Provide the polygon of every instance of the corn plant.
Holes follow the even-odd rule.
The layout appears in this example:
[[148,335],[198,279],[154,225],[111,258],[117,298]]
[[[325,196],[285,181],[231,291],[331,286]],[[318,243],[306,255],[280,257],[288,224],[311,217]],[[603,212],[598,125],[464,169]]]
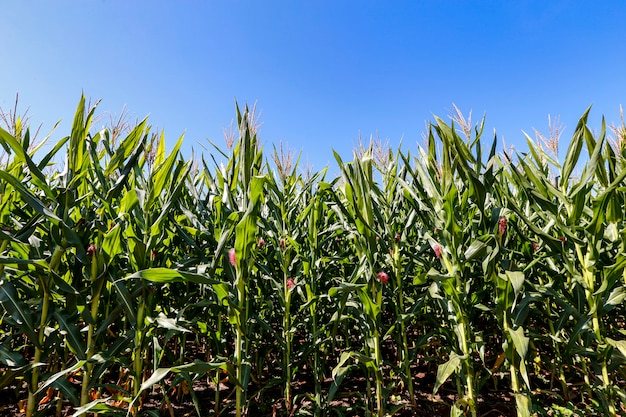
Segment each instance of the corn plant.
[[[366,152],[363,156],[350,163],[344,164],[338,154],[334,154],[341,169],[344,183],[340,202],[345,223],[352,238],[357,262],[355,266],[353,287],[363,309],[360,321],[362,334],[364,339],[363,354],[347,353],[358,358],[365,366],[368,377],[367,396],[369,400],[369,383],[372,378],[375,383],[375,404],[368,404],[368,412],[383,416],[385,408],[384,401],[382,366],[381,337],[385,333],[382,327],[382,314],[384,286],[390,281],[387,272],[379,268],[381,261],[377,246],[377,224],[383,221],[375,203],[380,196],[380,192],[373,178],[373,161],[370,153]],[[345,354],[339,365],[349,357]]]
[[[258,241],[257,230],[265,179],[261,172],[262,155],[257,139],[252,117],[247,107],[241,112],[237,106],[237,117],[240,135],[228,164],[217,177],[217,190],[221,195],[221,201],[216,201],[218,213],[224,210],[225,224],[215,229],[218,231],[216,253],[222,255],[214,258],[214,263],[219,259],[224,260],[223,267],[230,280],[227,286],[220,291],[220,299],[228,303],[228,314],[235,336],[235,343],[233,355],[236,375],[236,394],[235,407],[237,416],[245,415],[247,404],[247,390],[250,379],[251,367],[249,348],[254,329],[250,324],[252,296],[250,290],[252,284],[251,279],[254,273],[254,259]],[[211,178],[209,186],[214,180],[207,174],[207,178]],[[234,241],[233,246],[227,246]]]
[[[280,152],[275,148],[273,157],[277,172],[267,184],[267,188],[270,192],[266,204],[268,216],[263,228],[267,231],[266,238],[272,240],[272,246],[277,249],[265,257],[266,278],[272,283],[272,290],[279,295],[277,298],[280,310],[282,334],[280,336],[282,355],[282,378],[284,385],[285,408],[290,413],[293,408],[292,381],[294,356],[293,351],[293,338],[296,331],[296,327],[293,322],[292,296],[301,284],[301,273],[297,255],[299,249],[298,226],[295,221],[298,217],[298,212],[303,208],[301,198],[307,189],[297,173],[298,161],[293,163],[292,154],[284,152],[281,143]],[[273,271],[269,269],[269,265],[274,265]]]
[[[89,128],[94,109],[84,115],[84,99],[81,99],[69,140],[69,157],[66,163],[65,175],[59,178],[60,184],[51,184],[42,172],[50,160],[67,139],[63,140],[37,165],[29,154],[27,132],[22,142],[5,131],[1,131],[3,145],[8,152],[14,153],[14,158],[0,174],[3,181],[3,199],[3,224],[14,224],[17,235],[3,241],[3,249],[10,254],[5,260],[7,265],[22,263],[36,265],[26,276],[21,272],[12,273],[13,278],[3,284],[3,294],[2,301],[6,311],[11,313],[29,338],[35,350],[31,362],[29,392],[26,415],[30,417],[35,413],[36,401],[41,397],[39,387],[41,361],[50,359],[51,354],[58,349],[59,338],[52,337],[48,340],[46,335],[48,327],[54,328],[53,313],[63,326],[73,314],[73,310],[65,313],[55,311],[55,304],[69,292],[75,291],[66,280],[71,271],[68,263],[87,264],[87,248],[76,232],[77,216],[76,202],[86,194],[85,178],[87,161],[85,145],[85,133]],[[78,350],[77,354],[83,358],[86,353],[76,328],[71,324],[66,327],[70,347]],[[25,291],[23,295],[30,298],[21,299],[16,285]],[[36,306],[34,310],[23,305],[26,300]],[[35,243],[46,241],[43,247]],[[28,184],[33,184],[30,190]]]
[[[587,126],[589,108],[580,119],[562,165],[553,159],[547,159],[538,147],[531,147],[535,165],[542,167],[549,161],[557,177],[548,177],[546,169],[538,169],[526,160],[520,160],[520,168],[512,171],[515,180],[525,191],[529,206],[540,217],[540,224],[546,224],[542,231],[519,207],[512,206],[527,223],[529,228],[538,235],[557,264],[557,270],[566,280],[557,283],[552,279],[541,282],[540,290],[550,298],[546,308],[553,318],[552,312],[558,312],[555,322],[550,321],[550,332],[556,337],[562,332],[568,343],[553,346],[560,360],[568,361],[580,355],[585,387],[592,396],[597,398],[609,415],[617,415],[615,404],[617,393],[623,398],[623,392],[614,385],[610,376],[610,363],[621,360],[613,355],[614,349],[619,348],[620,342],[615,339],[615,324],[607,314],[621,304],[624,298],[623,275],[624,261],[620,253],[623,243],[618,238],[620,223],[623,219],[623,193],[624,173],[620,166],[615,151],[607,142],[604,121],[599,136],[595,138]],[[578,162],[584,144],[589,151],[588,159],[579,178],[572,176]],[[569,398],[565,374],[561,372],[560,376],[565,398]],[[576,324],[569,329],[570,316]],[[563,305],[558,298],[568,300],[569,304]]]
[[[474,277],[471,263],[466,262],[471,245],[481,234],[481,225],[477,228],[473,222],[461,223],[456,213],[463,212],[468,219],[484,219],[485,192],[478,179],[475,171],[481,168],[467,145],[463,143],[454,129],[438,119],[436,124],[429,131],[428,153],[420,149],[422,158],[411,172],[411,184],[406,184],[406,189],[412,196],[412,200],[425,228],[430,231],[425,235],[432,249],[431,259],[441,264],[441,269],[432,267],[426,274],[433,281],[430,290],[431,296],[449,322],[451,332],[446,332],[445,337],[456,343],[456,347],[450,346],[449,358],[447,362],[439,366],[434,393],[453,372],[458,376],[457,382],[459,398],[455,404],[451,415],[458,415],[466,408],[471,415],[476,415],[477,386],[473,356],[478,352],[478,343],[475,337],[476,331],[472,328],[474,315],[473,305],[481,292],[480,286],[485,282]],[[435,131],[443,143],[440,160],[435,147]],[[468,164],[475,164],[475,170]]]
[[[405,415],[425,406],[418,394],[452,389],[457,395],[448,405],[452,416],[483,414],[481,397],[494,388],[511,393],[518,416],[576,413],[583,406],[608,416],[623,414],[626,394],[620,382],[626,375],[626,344],[624,337],[626,270],[624,218],[626,164],[622,125],[612,141],[604,123],[597,134],[590,132],[587,109],[577,125],[563,160],[528,137],[528,152],[498,155],[496,138],[483,149],[484,118],[474,127],[458,113],[450,125],[436,117],[416,155],[374,146],[358,149],[352,162],[336,157],[340,175],[329,179],[327,169],[304,176],[282,147],[274,149],[274,164],[263,159],[252,110],[236,108],[238,137],[230,136],[229,151],[185,159],[180,136],[168,153],[164,133],[153,133],[147,119],[121,132],[118,126],[93,130],[96,106],[88,107],[81,97],[70,132],[44,153],[20,117],[0,137],[0,392],[16,391],[25,416],[61,415],[68,405],[73,416],[102,414],[114,416],[176,414],[175,403],[189,397],[197,415],[233,413],[238,416],[260,414],[325,416],[330,414]],[[161,410],[148,409],[145,400],[151,394],[159,397]],[[214,391],[209,404],[203,403],[197,385]],[[417,366],[428,378],[416,377]]]
[[[305,234],[304,244],[298,246],[298,257],[302,263],[302,274],[305,280],[304,287],[306,302],[302,308],[306,308],[307,316],[302,320],[309,323],[309,344],[303,352],[306,358],[312,356],[308,364],[313,371],[314,389],[313,399],[315,416],[325,415],[327,409],[323,391],[322,382],[325,378],[326,360],[329,342],[327,329],[328,321],[324,314],[319,313],[329,306],[322,296],[330,290],[330,281],[323,279],[331,274],[333,265],[330,261],[332,255],[329,249],[336,240],[337,224],[333,222],[333,217],[329,215],[329,202],[334,194],[333,185],[323,182],[325,172],[321,172],[315,177],[310,179],[303,188],[302,193],[304,208],[297,219],[303,224]],[[318,179],[317,188],[313,190],[313,185]]]
[[[378,152],[381,156],[378,162],[384,194],[378,201],[383,220],[379,225],[379,234],[383,237],[379,242],[383,253],[388,252],[385,256],[388,265],[391,272],[395,321],[387,332],[386,337],[393,331],[398,352],[396,362],[403,380],[403,384],[408,390],[409,402],[412,407],[416,406],[413,380],[411,365],[415,358],[415,353],[411,354],[407,326],[416,317],[416,313],[422,305],[421,299],[412,297],[412,286],[414,282],[415,266],[422,256],[415,256],[411,249],[411,242],[419,241],[419,231],[415,231],[418,218],[407,202],[402,184],[406,184],[408,172],[407,168],[401,165],[402,159],[399,152],[394,156],[391,150],[381,149],[379,145]],[[387,155],[382,156],[384,151],[388,151]],[[414,344],[413,353],[417,349]]]

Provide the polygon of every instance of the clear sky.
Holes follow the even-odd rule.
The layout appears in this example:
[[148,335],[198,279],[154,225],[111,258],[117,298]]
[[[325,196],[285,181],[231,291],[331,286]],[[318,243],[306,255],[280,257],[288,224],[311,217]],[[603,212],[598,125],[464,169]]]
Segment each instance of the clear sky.
[[522,130],[532,134],[534,127],[547,134],[547,115],[558,116],[565,127],[561,151],[565,150],[579,116],[592,104],[591,125],[598,127],[603,114],[609,122],[619,123],[619,104],[626,104],[626,1],[611,1],[379,0],[332,0],[306,1],[287,0],[213,1],[185,0],[2,0],[0,10],[0,108],[11,109],[18,92],[22,111],[28,107],[32,123],[49,130],[57,120],[64,119],[54,137],[66,136],[81,92],[93,100],[102,99],[99,110],[119,114],[124,105],[133,119],[148,115],[153,128],[164,129],[170,147],[185,132],[184,152],[200,151],[207,138],[223,145],[223,131],[235,116],[234,101],[255,103],[261,112],[261,139],[267,154],[280,141],[300,153],[316,172],[327,165],[334,166],[333,149],[349,160],[359,136],[377,135],[395,149],[402,140],[403,148],[413,150],[421,143],[426,121],[437,115],[447,120],[454,103],[466,114],[471,110],[475,121],[486,114],[487,139],[491,139],[493,130],[522,152],[526,147]]

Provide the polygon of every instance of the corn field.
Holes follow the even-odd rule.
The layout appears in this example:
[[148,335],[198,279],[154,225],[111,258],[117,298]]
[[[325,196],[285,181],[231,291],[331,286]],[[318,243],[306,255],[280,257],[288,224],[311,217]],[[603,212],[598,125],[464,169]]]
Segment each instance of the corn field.
[[168,153],[163,133],[154,132],[146,119],[122,134],[112,127],[97,131],[92,126],[96,109],[81,98],[69,135],[50,145],[51,137],[36,143],[20,118],[0,132],[0,395],[26,416],[177,416],[180,402],[189,402],[196,415],[368,416],[417,415],[481,416],[489,414],[526,416],[621,415],[626,412],[626,136],[624,126],[593,133],[587,123],[589,108],[578,121],[562,161],[542,144],[527,137],[528,152],[514,154],[497,152],[497,137],[483,137],[484,119],[475,125],[434,118],[416,154],[373,146],[359,148],[348,163],[335,153],[338,175],[330,178],[328,169],[303,174],[297,159],[275,146],[267,158],[258,140],[253,111],[236,106],[237,134],[227,152],[212,144],[211,152],[185,160],[181,152],[182,136]]

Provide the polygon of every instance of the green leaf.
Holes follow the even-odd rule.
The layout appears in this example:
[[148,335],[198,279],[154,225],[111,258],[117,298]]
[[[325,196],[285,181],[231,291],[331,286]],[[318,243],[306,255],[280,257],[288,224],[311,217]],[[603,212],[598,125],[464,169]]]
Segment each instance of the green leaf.
[[154,167],[158,167],[162,165],[164,161],[166,156],[165,139],[164,131],[162,131],[160,136],[159,137],[157,148],[154,159]]
[[509,329],[509,334],[514,345],[515,349],[520,357],[524,360],[528,352],[528,350],[530,339],[525,335],[524,328],[520,326],[515,330]]
[[172,174],[172,169],[178,156],[178,152],[182,144],[184,135],[181,135],[170,154],[159,166],[155,166],[152,172],[151,182],[152,186],[150,192],[147,203],[147,208],[151,208],[158,197],[162,195],[166,184],[171,180]]
[[136,279],[144,279],[153,282],[159,283],[190,282],[198,284],[208,284],[206,285],[220,284],[221,281],[210,278],[205,275],[171,269],[167,268],[158,267],[143,270],[135,273],[123,279],[125,280]]
[[437,392],[441,385],[454,373],[461,369],[461,361],[467,358],[467,355],[459,355],[455,352],[451,352],[449,360],[443,364],[439,365],[438,367],[436,379],[433,390],[433,396]]
[[127,191],[123,196],[121,200],[120,205],[119,215],[121,216],[124,214],[131,214],[134,207],[139,203],[138,190],[136,189],[132,189]]
[[106,404],[111,398],[101,398],[93,401],[80,407],[76,408],[74,414],[70,417],[78,417],[82,416],[87,413],[104,414],[108,417],[127,417],[127,410]]
[[532,413],[532,403],[531,398],[527,394],[521,393],[515,393],[516,407],[518,417],[531,417]]
[[374,321],[376,321],[381,311],[380,307],[370,296],[366,288],[362,288],[358,293],[360,299],[364,310],[367,316],[368,316]]
[[482,255],[487,247],[487,243],[480,240],[474,240],[471,244],[467,249],[464,254],[466,261],[474,260],[473,259]]
[[116,171],[120,170],[124,161],[137,151],[136,150],[140,144],[141,140],[144,136],[144,132],[146,131],[147,119],[143,119],[140,123],[138,123],[126,137],[121,142],[115,153],[109,162],[104,172],[105,176],[111,176]]
[[121,231],[122,229],[120,224],[116,223],[114,227],[110,230],[104,234],[102,241],[102,250],[108,257],[109,261],[112,261],[115,257],[123,252],[122,243]]
[[26,259],[6,257],[0,257],[0,265],[13,265],[17,266],[24,265],[32,265],[41,269],[42,270],[48,270],[48,263],[43,260],[39,259]]
[[331,287],[328,292],[328,297],[334,297],[340,294],[354,292],[366,286],[363,284],[356,284],[347,282],[343,282],[337,287]]
[[2,128],[0,128],[0,143],[4,144],[8,144],[15,153],[18,160],[25,164],[32,175],[31,182],[44,192],[47,198],[51,200],[55,200],[55,195],[52,190],[48,185],[46,178],[37,165],[33,162],[26,149],[23,149],[18,140]]
[[128,317],[130,324],[134,327],[137,323],[135,308],[135,300],[124,283],[119,280],[113,282],[113,286],[115,287],[118,298],[122,306]]
[[181,163],[177,165],[175,172],[172,178],[170,178],[170,187],[167,194],[168,196],[164,205],[160,208],[158,217],[154,222],[150,229],[151,237],[158,237],[162,235],[164,221],[170,216],[172,209],[177,209],[180,204],[178,200],[186,184],[185,181],[191,168],[191,163],[188,162],[184,164]]
[[524,284],[525,278],[523,271],[510,271],[505,271],[506,276],[511,283],[514,290],[516,297],[522,289]]
[[59,391],[63,396],[63,398],[68,400],[76,407],[80,406],[80,400],[77,394],[77,390],[75,386],[67,379],[60,378],[55,381],[51,386]]
[[24,302],[20,300],[14,286],[8,281],[4,280],[0,280],[0,303],[4,308],[12,317],[19,326],[21,331],[25,334],[33,345],[39,348],[40,346],[33,322],[33,312]]
[[70,373],[72,373],[82,368],[87,362],[86,360],[79,360],[72,366],[68,368],[63,369],[55,374],[51,375],[37,391],[34,395],[37,395],[43,392],[50,386],[55,383],[58,379]]
[[[4,364],[10,368],[17,368],[26,364],[26,361],[23,354],[18,351],[9,350],[11,349],[3,344],[0,344],[0,363]],[[2,385],[0,385],[0,389],[3,389]]]
[[75,355],[81,360],[86,359],[85,352],[86,354],[86,346],[75,323],[76,323],[75,317],[70,321],[66,315],[67,313],[57,310],[55,310],[53,314],[62,330],[64,330],[66,334],[66,340]]
[[[62,149],[70,138],[71,137],[67,136],[59,140],[52,148],[40,161],[38,165],[39,170],[44,170],[44,169],[60,149]],[[60,122],[59,120],[54,127],[56,128]]]
[[606,305],[613,306],[618,305],[622,303],[626,297],[626,288],[622,286],[616,288],[614,288],[612,292],[610,294],[605,303]]
[[182,332],[190,333],[190,330],[179,325],[177,320],[173,318],[170,318],[166,316],[160,311],[155,321],[159,327],[171,330]]
[[610,338],[606,338],[605,340],[613,347],[618,349],[621,354],[625,357],[626,357],[626,340],[617,340]]
[[333,368],[332,373],[333,382],[332,382],[327,398],[327,405],[333,400],[340,385],[345,377],[353,367],[349,365],[345,366],[344,365],[352,356],[352,352],[342,352],[339,360],[337,365]]
[[571,174],[575,167],[578,161],[584,140],[584,132],[587,121],[588,115],[592,107],[589,107],[581,117],[576,128],[572,139],[569,145],[564,161],[559,185],[561,190],[565,190],[569,183]]
[[53,212],[40,200],[27,189],[20,180],[3,170],[0,170],[0,178],[10,184],[20,195],[26,204],[27,204],[39,213],[53,221],[54,225],[62,220]]
[[[114,186],[107,193],[106,201],[114,201],[128,183],[129,179],[134,171],[138,167],[141,155],[145,149],[145,137],[136,146],[129,158],[125,166],[120,171]],[[111,161],[105,173],[106,175],[111,168],[111,172],[107,175],[114,175],[112,174],[118,167],[113,165],[113,161]],[[124,158],[126,158],[125,150],[121,155]]]
[[226,362],[207,362],[196,360],[195,361],[184,365],[180,365],[171,367],[171,371],[175,373],[185,372],[186,373],[206,374],[208,372],[212,370],[220,369],[228,371],[229,369]]
[[47,364],[42,362],[35,362],[33,363],[29,363],[25,365],[15,368],[9,368],[5,370],[0,378],[0,389],[3,389],[10,385],[15,383],[15,378],[20,377],[33,369],[47,366]]
[[147,380],[142,383],[138,393],[140,393],[151,387],[155,384],[162,380],[171,370],[171,368],[157,368],[153,373]]

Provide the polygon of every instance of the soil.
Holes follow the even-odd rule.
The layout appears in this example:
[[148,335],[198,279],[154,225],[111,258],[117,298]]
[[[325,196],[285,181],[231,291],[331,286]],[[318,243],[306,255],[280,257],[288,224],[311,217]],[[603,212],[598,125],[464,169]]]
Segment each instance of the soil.
[[[249,416],[297,416],[312,415],[313,405],[311,396],[315,388],[303,372],[295,376],[293,384],[294,407],[290,414],[286,412],[282,387],[278,380],[253,383],[249,390],[250,400]],[[396,409],[393,416],[405,417],[412,416],[449,416],[451,406],[456,398],[453,386],[443,385],[436,396],[432,394],[433,375],[429,369],[414,367],[414,378],[416,408],[411,407],[401,388],[397,387],[388,395],[387,410]],[[168,389],[169,408],[160,387],[148,392],[143,399],[142,409],[144,413],[151,410],[164,417],[190,417],[198,415],[191,395],[178,387]],[[342,383],[334,401],[330,405],[330,415],[345,416],[364,416],[364,395],[366,388],[365,378],[357,370],[351,373]],[[508,391],[491,389],[482,391],[478,404],[478,415],[486,417],[515,416],[515,401]],[[0,392],[0,416],[24,416],[20,406],[24,407],[27,394],[24,386],[10,386]],[[215,386],[204,377],[194,382],[193,388],[200,410],[201,417],[214,415],[215,397]],[[232,405],[234,398],[232,385],[224,380],[220,387],[221,416],[235,415]],[[64,401],[61,416],[71,416],[75,410],[68,401]],[[325,392],[330,388],[332,380],[328,377],[323,384]],[[55,416],[54,410],[47,410],[43,415]],[[173,378],[169,378],[165,383],[170,384]],[[75,382],[78,390],[80,381]],[[44,410],[46,406],[42,405],[39,409]]]
[[[443,384],[434,396],[432,392],[437,371],[438,360],[422,356],[413,361],[412,370],[416,406],[410,406],[407,390],[398,376],[390,376],[390,367],[383,368],[384,380],[390,384],[385,390],[387,416],[449,416],[451,407],[457,399],[456,388],[451,380]],[[249,404],[248,416],[313,416],[313,398],[315,390],[312,370],[308,369],[306,361],[300,365],[292,381],[293,407],[290,412],[286,411],[283,389],[285,383],[276,376],[282,375],[278,357],[267,357],[266,365],[274,367],[258,372],[264,379],[251,381],[248,392]],[[216,386],[206,375],[194,381],[191,391],[183,382],[173,386],[175,376],[170,374],[164,380],[166,396],[159,385],[147,391],[142,399],[141,415],[165,417],[210,416],[215,415]],[[329,416],[365,416],[367,381],[360,367],[355,367],[345,378],[329,407]],[[478,400],[478,417],[516,416],[515,398],[508,388],[508,375],[496,374],[489,377],[481,388]],[[0,391],[0,416],[23,416],[27,395],[26,384],[7,386]],[[219,385],[219,416],[234,416],[234,385],[225,375]],[[549,375],[532,375],[533,381],[545,381],[544,386],[538,386],[532,402],[539,404],[550,404],[554,401],[562,403],[557,390],[551,391]],[[325,373],[328,377],[322,382],[324,399],[332,385],[331,369],[326,369]],[[65,399],[59,416],[65,417],[73,415],[75,408]],[[206,359],[206,354],[194,351],[194,346],[190,345],[187,351],[191,353],[187,360]],[[119,374],[110,373],[103,383],[115,386],[121,378]],[[47,404],[40,404],[41,416],[55,416],[55,411]],[[395,355],[395,350],[389,345],[383,347],[383,357],[390,361]],[[76,376],[72,382],[80,393],[80,377]],[[111,390],[101,388],[102,398],[112,395]],[[575,400],[578,387],[572,386],[571,391]],[[52,389],[49,396],[54,400],[56,393]],[[193,393],[199,409],[197,413]],[[585,409],[585,405],[581,403],[579,409]],[[372,388],[372,400],[376,396]],[[336,352],[335,357],[339,357],[341,352]],[[5,371],[0,367],[0,375]],[[475,369],[481,369],[478,363]]]

